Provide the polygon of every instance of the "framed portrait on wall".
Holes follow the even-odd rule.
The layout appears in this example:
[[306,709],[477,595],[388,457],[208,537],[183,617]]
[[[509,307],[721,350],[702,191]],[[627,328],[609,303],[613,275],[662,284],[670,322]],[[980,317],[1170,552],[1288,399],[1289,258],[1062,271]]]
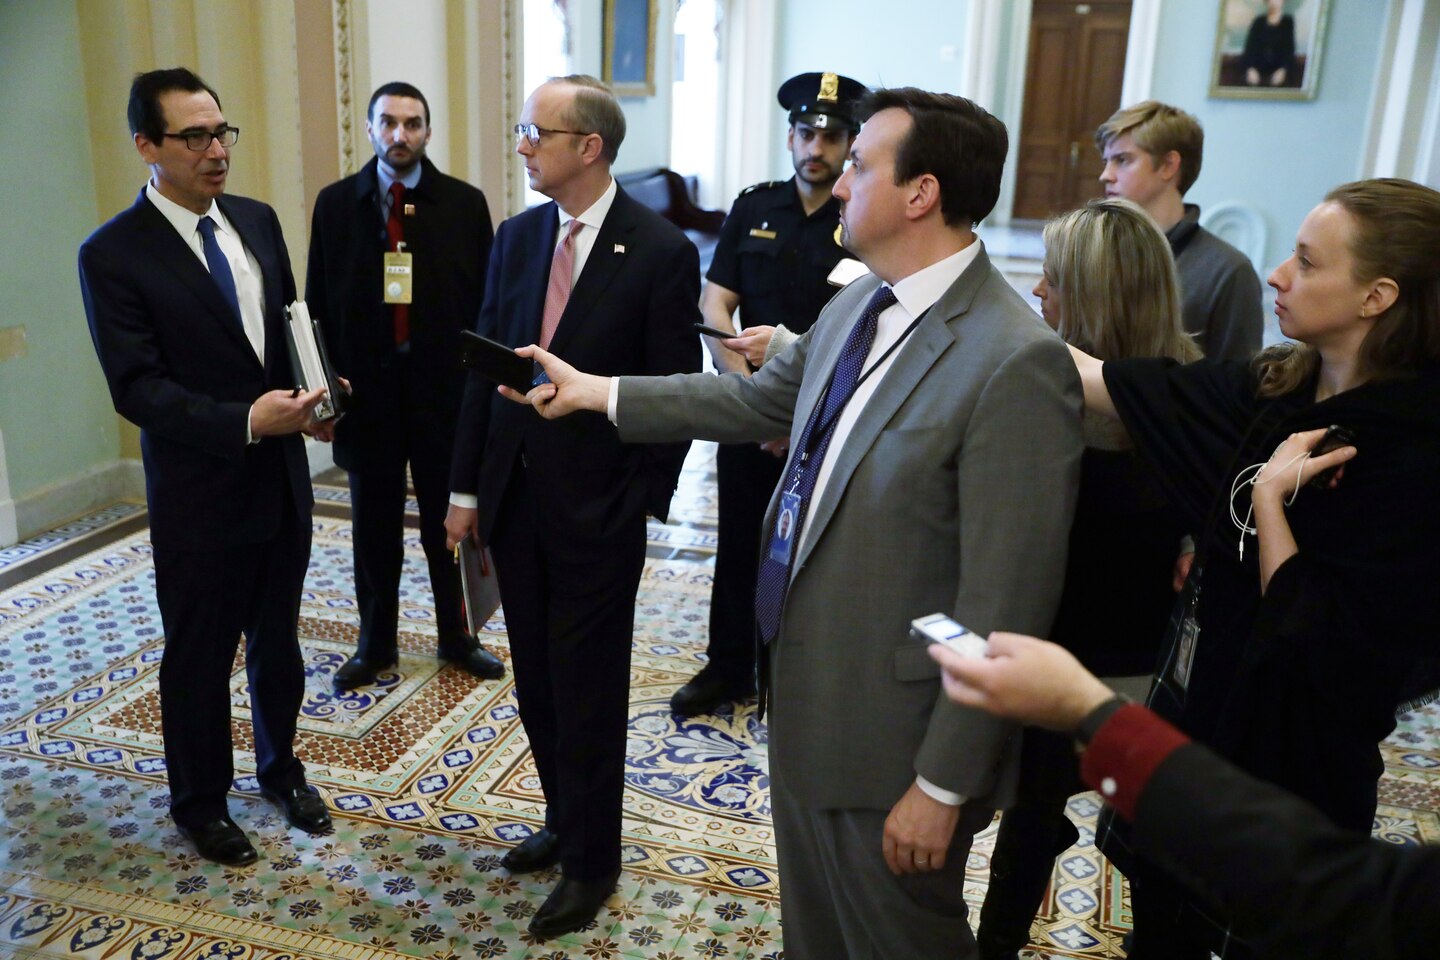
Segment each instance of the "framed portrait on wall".
[[655,36],[659,0],[604,0],[604,14],[603,79],[618,97],[654,96]]
[[1328,0],[1219,0],[1219,14],[1210,95],[1217,98],[1306,100],[1315,98],[1318,84]]

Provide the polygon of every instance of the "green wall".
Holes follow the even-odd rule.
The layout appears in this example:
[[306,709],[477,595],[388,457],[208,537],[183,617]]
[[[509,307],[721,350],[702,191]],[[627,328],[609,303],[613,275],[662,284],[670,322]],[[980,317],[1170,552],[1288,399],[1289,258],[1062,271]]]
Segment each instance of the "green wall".
[[[73,3],[44,0],[5,0],[0,5],[0,127],[0,193],[4,206],[5,241],[0,244],[0,328],[24,324],[28,343],[26,355],[0,362],[0,429],[3,433],[11,496],[15,500],[114,460],[119,456],[118,424],[88,336],[77,279],[76,255],[79,244],[98,225],[77,13]],[[136,162],[136,187],[143,182],[143,168]]]

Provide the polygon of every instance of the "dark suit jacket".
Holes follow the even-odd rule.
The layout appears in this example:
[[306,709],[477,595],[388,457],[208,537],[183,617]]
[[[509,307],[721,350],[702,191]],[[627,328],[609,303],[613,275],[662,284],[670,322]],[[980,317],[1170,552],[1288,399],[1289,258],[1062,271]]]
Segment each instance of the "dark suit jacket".
[[1197,743],[1180,747],[1160,764],[1139,796],[1134,830],[1135,849],[1216,904],[1232,920],[1234,932],[1253,944],[1265,958],[1400,960],[1434,955],[1436,918],[1432,911],[1440,909],[1440,848],[1404,849],[1337,827],[1313,807],[1293,795],[1247,775]]
[[156,546],[194,550],[266,541],[277,533],[285,510],[294,510],[300,523],[308,527],[312,497],[307,460],[301,436],[269,437],[247,447],[246,428],[250,405],[266,390],[293,387],[282,309],[295,297],[295,285],[279,222],[270,206],[244,197],[224,196],[217,202],[263,271],[266,363],[261,364],[237,319],[203,264],[141,190],[137,203],[95,231],[79,249],[80,284],[91,333],[117,412],[140,427],[152,537]]
[[374,158],[357,173],[324,188],[317,199],[312,224],[306,282],[306,300],[312,316],[319,318],[335,371],[350,380],[354,391],[348,412],[338,425],[333,445],[336,462],[349,471],[404,462],[408,445],[393,442],[399,431],[430,428],[440,449],[449,450],[466,382],[459,359],[459,333],[474,326],[482,301],[493,228],[484,193],[467,183],[444,174],[425,158],[419,184],[405,195],[405,203],[414,205],[414,214],[403,218],[406,249],[415,256],[414,302],[410,306],[409,405],[394,372],[393,308],[382,301],[382,258],[388,243],[378,207],[376,162]]
[[[466,389],[451,478],[452,491],[478,494],[480,531],[487,541],[514,462],[524,453],[553,533],[568,544],[600,546],[640,510],[664,520],[689,443],[625,446],[604,414],[582,413],[548,422],[530,408],[499,397],[493,383],[473,375]],[[700,368],[700,347],[691,325],[698,321],[699,273],[697,248],[675,227],[619,190],[575,286],[549,350],[584,371],[601,375],[689,373]],[[558,208],[552,201],[504,221],[496,235],[478,333],[516,348],[538,341],[548,276],[558,233]]]

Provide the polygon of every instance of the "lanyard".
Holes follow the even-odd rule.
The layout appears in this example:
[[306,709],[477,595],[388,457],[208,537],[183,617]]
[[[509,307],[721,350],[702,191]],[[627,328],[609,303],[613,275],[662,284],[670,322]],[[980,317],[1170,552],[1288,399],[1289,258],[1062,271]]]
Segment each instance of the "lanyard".
[[[806,440],[799,457],[792,491],[803,473],[810,454],[834,428],[848,401],[848,397],[845,403],[837,407],[828,418],[816,422]],[[929,312],[928,307],[904,329],[899,336],[868,369],[864,370],[857,380],[851,394],[852,398],[866,380],[901,346]],[[824,417],[824,408],[834,380],[833,372],[816,403],[816,407]]]

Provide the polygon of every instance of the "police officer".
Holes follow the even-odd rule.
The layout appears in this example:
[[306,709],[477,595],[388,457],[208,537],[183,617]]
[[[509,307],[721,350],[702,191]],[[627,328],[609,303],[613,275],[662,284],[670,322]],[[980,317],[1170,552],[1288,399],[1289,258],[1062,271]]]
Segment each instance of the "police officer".
[[[831,196],[858,128],[852,110],[867,88],[852,79],[832,73],[804,73],[783,83],[777,98],[790,117],[787,141],[796,174],[788,180],[760,183],[745,189],[735,201],[723,227],[702,294],[701,309],[707,326],[735,332],[734,316],[738,307],[744,336],[727,341],[705,338],[718,370],[747,374],[763,361],[767,347],[774,352],[810,327],[837,288],[826,281],[834,266],[848,256],[839,243],[839,201]],[[763,444],[721,445],[717,456],[719,499],[719,541],[712,592],[708,665],[672,696],[671,710],[685,717],[708,713],[723,703],[748,698],[754,691],[754,599],[760,531],[767,505],[784,466],[785,439]]]

